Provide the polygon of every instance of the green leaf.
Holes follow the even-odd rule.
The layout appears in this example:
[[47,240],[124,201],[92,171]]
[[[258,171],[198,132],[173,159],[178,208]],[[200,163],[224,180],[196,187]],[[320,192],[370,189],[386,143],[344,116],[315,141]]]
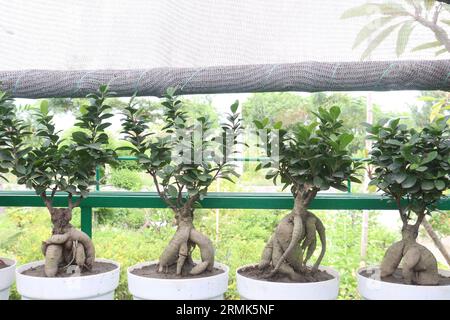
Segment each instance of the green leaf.
[[381,42],[389,36],[400,24],[397,24],[390,26],[385,29],[378,34],[370,43],[366,49],[363,53],[361,57],[361,60],[365,60],[381,43]]
[[440,191],[445,189],[446,187],[446,185],[444,181],[440,180],[436,180],[435,179],[434,184],[437,190],[441,190]]
[[353,141],[354,137],[352,134],[344,133],[340,135],[338,139],[339,139],[339,145],[341,149],[343,149],[349,144]]
[[257,120],[255,120],[253,121],[255,125],[257,128],[258,129],[262,129],[264,128],[263,124],[259,121]]
[[392,176],[394,176],[394,180],[398,183],[400,184],[407,179],[408,175],[405,173],[397,173]]
[[418,179],[414,176],[410,175],[402,182],[402,187],[405,188],[410,188],[414,186],[417,180]]
[[239,106],[239,101],[237,100],[231,105],[230,110],[231,108],[232,113],[236,113],[237,110]]
[[435,188],[434,182],[430,180],[426,180],[421,183],[421,189],[425,191],[427,191],[431,190]]
[[313,181],[313,183],[315,186],[320,188],[323,184],[324,180],[323,182],[323,179],[318,176],[314,176]]
[[422,44],[413,48],[411,51],[414,52],[431,48],[439,47],[443,45],[438,41],[432,41],[434,42],[430,42]]
[[421,162],[420,164],[423,165],[432,161],[436,158],[438,154],[437,151],[433,151],[429,153],[428,153],[425,157]]
[[402,55],[403,54],[405,50],[411,34],[414,28],[414,21],[407,21],[407,22],[403,24],[403,26],[399,29],[397,38],[396,49],[396,53],[398,57]]
[[171,198],[176,198],[178,195],[178,191],[176,187],[172,185],[168,185],[167,190],[168,193]]
[[331,107],[329,111],[334,120],[337,120],[341,112],[340,108],[336,106],[332,106],[334,107]]
[[386,143],[398,146],[402,146],[403,145],[402,142],[399,141],[394,139],[388,139],[387,138]]
[[14,159],[8,151],[4,150],[0,150],[0,161],[14,161]]
[[80,108],[80,112],[83,116],[84,115],[88,113],[88,107],[90,106],[86,105],[81,105]]
[[42,102],[41,100],[40,106],[40,110],[42,114],[47,115],[49,111],[49,104],[48,100],[43,100]]
[[281,129],[282,125],[282,123],[283,122],[279,121],[275,123],[273,127],[273,128],[277,130]]

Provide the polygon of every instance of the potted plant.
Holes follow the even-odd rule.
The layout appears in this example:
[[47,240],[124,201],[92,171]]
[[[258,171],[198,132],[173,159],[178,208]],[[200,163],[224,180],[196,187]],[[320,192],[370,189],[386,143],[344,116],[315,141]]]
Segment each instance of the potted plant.
[[[27,127],[11,113],[11,123],[2,127],[1,135],[8,134],[9,143],[6,149],[12,164],[12,172],[17,178],[18,184],[23,184],[32,189],[41,197],[50,214],[53,227],[51,237],[42,243],[42,252],[45,257],[45,261],[32,262],[21,266],[16,270],[17,289],[24,299],[112,299],[119,280],[119,265],[115,262],[103,259],[96,259],[94,244],[89,236],[71,225],[72,211],[89,195],[89,186],[95,183],[92,178],[96,167],[113,162],[115,158],[114,150],[107,148],[108,137],[104,130],[111,124],[105,121],[112,116],[108,111],[110,107],[104,102],[111,94],[103,84],[96,93],[88,95],[90,103],[82,108],[81,113],[76,124],[79,129],[72,134],[72,141],[64,141],[59,136],[52,121],[53,117],[48,111],[48,103],[43,102],[36,116],[37,127],[33,139],[29,139]],[[65,192],[68,196],[68,205],[64,208],[56,208],[53,202],[57,192]]]
[[[263,250],[261,261],[256,265],[249,265],[239,268],[236,273],[237,285],[240,296],[245,299],[337,299],[339,285],[339,274],[333,269],[319,265],[326,252],[326,242],[325,227],[319,218],[310,211],[308,207],[319,191],[331,188],[347,191],[346,183],[348,179],[357,182],[361,182],[355,177],[360,164],[352,160],[347,147],[354,137],[343,128],[343,121],[339,119],[340,109],[334,105],[328,110],[322,107],[318,109],[317,120],[306,124],[298,124],[289,129],[283,128],[281,121],[271,126],[267,118],[261,121],[255,121],[259,137],[266,136],[257,144],[267,152],[268,158],[260,161],[256,169],[270,168],[265,177],[276,183],[278,179],[284,184],[283,190],[289,186],[294,198],[294,209],[281,220]],[[317,234],[319,235],[321,246],[320,254],[312,266],[308,264],[318,244]]]
[[[9,135],[4,128],[12,125],[15,126],[14,119],[14,107],[12,99],[7,92],[0,91],[0,181],[3,180],[8,181],[4,174],[8,174],[13,164],[11,153],[9,151],[11,147],[11,143]],[[7,300],[9,297],[10,288],[15,279],[15,274],[16,260],[0,257],[0,300]]]
[[400,123],[400,119],[382,120],[373,125],[367,125],[368,138],[374,141],[370,154],[371,180],[370,184],[375,186],[396,203],[402,223],[401,239],[388,248],[379,267],[361,268],[357,273],[359,293],[366,299],[450,299],[450,272],[438,270],[437,260],[430,251],[416,241],[422,221],[435,210],[436,204],[450,185],[450,130],[447,121],[449,117],[442,117],[418,131]]
[[[124,139],[131,145],[119,149],[128,150],[138,158],[138,163],[150,175],[160,197],[175,214],[174,222],[177,228],[173,237],[157,261],[140,263],[128,269],[128,280],[129,290],[136,299],[156,300],[161,299],[221,299],[228,286],[228,267],[215,261],[214,247],[210,239],[194,228],[194,212],[200,201],[204,199],[211,184],[218,179],[230,180],[233,175],[238,176],[230,156],[238,151],[233,147],[239,143],[237,137],[243,130],[237,111],[238,105],[237,100],[231,107],[231,112],[227,117],[227,123],[223,123],[219,130],[212,130],[213,124],[206,118],[190,119],[183,109],[183,103],[175,95],[176,89],[169,87],[163,101],[165,125],[159,133],[150,132],[144,116],[131,100],[124,113],[123,126]],[[195,247],[199,248],[202,261],[193,261],[192,254]]]

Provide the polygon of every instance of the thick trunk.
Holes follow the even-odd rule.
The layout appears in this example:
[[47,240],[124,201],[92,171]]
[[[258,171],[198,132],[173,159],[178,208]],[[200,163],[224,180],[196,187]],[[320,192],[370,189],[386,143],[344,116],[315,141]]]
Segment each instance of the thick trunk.
[[421,245],[416,242],[418,225],[411,225],[405,224],[402,230],[402,240],[395,243],[388,248],[381,264],[381,277],[383,278],[391,276],[397,269],[401,262],[402,264],[402,268],[403,280],[405,284],[432,285],[438,284],[439,278],[436,258],[433,255],[427,248]]
[[[168,272],[170,266],[176,264],[176,275],[183,275],[183,269],[187,266],[191,267],[189,273],[192,275],[197,275],[207,271],[212,271],[214,264],[214,250],[211,240],[196,230],[195,229],[193,223],[193,210],[188,208],[188,209],[181,209],[176,211],[177,231],[160,257],[159,262],[158,272]],[[199,247],[201,255],[201,262],[194,267],[192,257],[192,251],[195,246]]]
[[47,277],[55,277],[60,267],[68,268],[71,265],[77,265],[80,271],[84,269],[91,269],[95,260],[95,249],[92,240],[83,232],[74,228],[70,223],[72,216],[72,210],[69,208],[57,208],[49,207],[53,226],[52,235],[48,240],[43,242],[42,247],[42,251],[45,257],[45,273]]
[[[322,247],[319,257],[312,268],[312,272],[316,272],[325,253],[326,249],[326,244],[325,229],[321,221],[312,213],[306,210],[305,201],[296,197],[294,207],[292,212],[283,218],[278,225],[263,251],[260,263],[258,267],[262,270],[266,269],[271,265],[273,268],[268,275],[268,278],[280,273],[286,275],[292,280],[296,281],[304,278],[307,271],[306,264],[310,257],[312,256],[317,245],[317,236],[316,231],[319,234]],[[305,260],[302,254],[306,252]]]

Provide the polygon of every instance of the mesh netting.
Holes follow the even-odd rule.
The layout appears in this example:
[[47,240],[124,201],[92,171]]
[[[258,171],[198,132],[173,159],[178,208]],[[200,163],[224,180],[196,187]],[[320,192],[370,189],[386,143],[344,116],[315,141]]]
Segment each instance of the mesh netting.
[[[183,87],[185,93],[265,91],[381,90],[402,89],[448,89],[447,75],[450,71],[448,60],[448,48],[443,44],[450,20],[450,7],[436,1],[371,1],[369,6],[365,0],[287,0],[283,1],[263,0],[219,0],[206,2],[201,0],[161,1],[135,0],[85,0],[73,1],[65,0],[17,1],[0,0],[2,6],[0,58],[0,81],[18,97],[69,96],[83,95],[99,82],[110,82],[113,90],[128,96],[137,88],[141,94],[159,95],[168,84]],[[378,63],[361,62],[353,65],[347,62],[363,61],[382,61]],[[417,50],[418,46],[428,46],[428,50]]]

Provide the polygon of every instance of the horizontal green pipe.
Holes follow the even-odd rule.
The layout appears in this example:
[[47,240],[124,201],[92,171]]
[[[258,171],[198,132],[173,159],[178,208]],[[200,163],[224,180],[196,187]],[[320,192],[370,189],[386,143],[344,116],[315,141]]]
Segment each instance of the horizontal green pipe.
[[[256,161],[265,160],[269,159],[269,157],[235,157],[234,160],[237,161]],[[117,159],[120,161],[134,161],[138,159],[137,157],[131,156],[119,156]],[[370,160],[367,158],[353,158],[353,160],[366,161]]]
[[[293,206],[293,199],[291,194],[287,193],[242,193],[212,192],[201,202],[203,208],[234,209],[291,209]],[[310,209],[345,210],[389,210],[396,209],[396,204],[391,200],[378,194],[334,193],[319,193],[310,205]],[[91,192],[88,198],[81,203],[81,207],[106,208],[166,208],[165,204],[155,192]],[[33,191],[0,191],[0,207],[43,207],[44,203]],[[60,193],[55,196],[54,206],[62,207],[67,206],[67,194]],[[443,198],[438,204],[438,208],[442,210],[450,210],[450,198]]]

